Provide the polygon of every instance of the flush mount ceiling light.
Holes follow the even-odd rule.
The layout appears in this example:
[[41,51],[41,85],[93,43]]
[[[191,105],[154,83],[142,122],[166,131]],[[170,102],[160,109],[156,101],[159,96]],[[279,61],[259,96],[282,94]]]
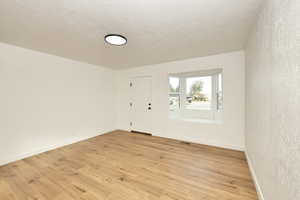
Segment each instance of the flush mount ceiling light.
[[109,34],[104,37],[104,38],[107,43],[112,45],[121,46],[126,44],[127,43],[127,39],[123,36],[118,34]]

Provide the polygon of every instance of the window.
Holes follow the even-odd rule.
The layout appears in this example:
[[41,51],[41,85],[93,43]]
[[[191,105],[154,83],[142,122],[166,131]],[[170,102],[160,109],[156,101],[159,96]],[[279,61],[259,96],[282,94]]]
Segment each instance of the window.
[[218,74],[217,81],[217,87],[216,91],[217,99],[217,110],[220,110],[218,111],[222,110],[223,106],[223,99],[222,84],[222,74],[220,74],[222,73]]
[[203,76],[201,77],[195,77],[187,78],[185,79],[186,83],[186,109],[195,110],[210,110],[212,106],[212,77],[210,76]]
[[169,102],[170,110],[173,111],[178,110],[180,107],[180,93],[179,88],[180,83],[179,82],[179,78],[175,77],[170,77],[169,80]]
[[220,69],[213,70],[178,74],[173,74],[169,76],[169,108],[171,117],[177,117],[191,119],[202,119],[211,120],[220,119],[219,115],[223,108],[223,100],[222,77],[222,70]]

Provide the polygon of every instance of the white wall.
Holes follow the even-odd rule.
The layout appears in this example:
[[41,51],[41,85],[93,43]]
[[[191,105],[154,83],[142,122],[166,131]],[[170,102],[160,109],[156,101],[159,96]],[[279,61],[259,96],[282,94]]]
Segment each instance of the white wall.
[[269,200],[296,200],[300,199],[300,0],[266,0],[258,21],[252,33],[247,46],[246,56],[246,146],[248,157],[253,169],[253,173],[258,185],[259,192],[262,199]]
[[0,155],[0,165],[21,158],[43,151],[104,133],[115,129],[115,98],[114,75],[113,71],[105,68],[82,63],[12,46],[6,44],[0,43]]
[[[129,106],[130,91],[129,82],[130,78],[136,76],[144,76],[149,75],[153,77],[153,91],[152,100],[153,124],[153,135],[178,139],[236,149],[244,149],[244,85],[244,51],[239,51],[225,54],[167,63],[119,71],[117,77],[117,129],[130,130],[129,121],[130,123]],[[168,73],[174,73],[185,72],[209,69],[214,69],[217,68],[223,68],[224,84],[224,124],[214,124],[194,122],[189,122],[178,120],[174,120],[168,119]]]

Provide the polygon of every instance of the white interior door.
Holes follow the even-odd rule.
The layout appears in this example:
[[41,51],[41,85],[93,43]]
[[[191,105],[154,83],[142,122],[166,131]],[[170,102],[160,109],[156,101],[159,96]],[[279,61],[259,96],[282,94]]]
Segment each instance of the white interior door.
[[152,117],[151,113],[152,109],[152,78],[150,77],[137,77],[132,79],[131,84],[132,95],[131,106],[131,130],[134,131],[142,132],[147,133],[151,133],[152,131]]

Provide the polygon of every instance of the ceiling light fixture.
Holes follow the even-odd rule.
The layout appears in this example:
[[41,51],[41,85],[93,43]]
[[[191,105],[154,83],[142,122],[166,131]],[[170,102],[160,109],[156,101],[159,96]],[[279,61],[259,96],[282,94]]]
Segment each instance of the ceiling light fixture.
[[126,36],[125,38],[124,36],[117,34],[109,34],[104,37],[104,38],[107,43],[112,45],[121,46],[126,44],[127,42]]

